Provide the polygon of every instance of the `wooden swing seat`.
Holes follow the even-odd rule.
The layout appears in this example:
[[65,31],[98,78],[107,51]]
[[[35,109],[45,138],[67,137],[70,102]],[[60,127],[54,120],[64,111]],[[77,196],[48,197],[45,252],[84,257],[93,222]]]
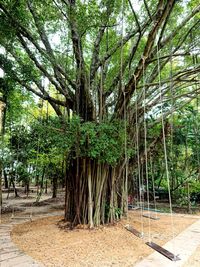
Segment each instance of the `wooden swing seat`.
[[141,208],[138,206],[128,205],[128,210],[137,210]]
[[142,208],[145,210],[153,212],[162,213],[162,211],[157,209],[149,208]]
[[124,227],[126,228],[125,229],[129,231],[136,236],[140,238],[142,238],[143,234],[142,236],[142,233],[141,233],[132,227],[133,226],[128,225]]
[[159,220],[161,218],[149,215],[147,215],[143,214],[142,216],[146,218],[149,218],[153,220]]
[[172,261],[176,261],[181,260],[180,258],[167,250],[158,245],[153,242],[146,242],[145,244],[147,245],[159,253],[166,257]]

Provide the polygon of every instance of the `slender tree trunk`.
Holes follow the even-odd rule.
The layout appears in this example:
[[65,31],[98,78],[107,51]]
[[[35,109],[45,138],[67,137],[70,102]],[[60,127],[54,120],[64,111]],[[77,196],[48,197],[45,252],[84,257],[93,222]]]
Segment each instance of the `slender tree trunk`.
[[27,196],[28,197],[30,189],[29,188],[29,182],[30,181],[26,182],[25,187],[25,192]]
[[14,180],[13,178],[11,182],[12,183],[14,192],[15,194],[15,198],[19,197],[16,187]]
[[35,186],[37,186],[37,196],[39,193],[39,175],[36,175],[36,179]]
[[38,188],[39,182],[39,177],[40,176],[36,175],[35,182],[35,186],[37,186]]
[[45,176],[46,166],[43,167],[42,177],[40,185],[40,192],[39,189],[39,180],[38,182],[37,193],[37,197],[36,202],[39,202],[43,192],[44,177]]
[[43,168],[42,177],[40,187],[42,190],[44,186],[44,178],[46,169],[45,165]]
[[93,228],[94,227],[93,218],[93,208],[92,193],[92,184],[91,169],[91,165],[89,160],[88,165],[88,196],[89,194],[88,201],[88,216],[89,228]]
[[[68,215],[68,206],[69,196],[68,185],[67,187],[68,182],[67,184],[68,178],[67,167],[65,169],[65,213],[64,218],[66,222],[68,218],[67,213]],[[67,166],[67,162],[66,165]]]
[[8,184],[8,188],[7,199],[9,199],[10,192],[11,182],[9,178]]
[[52,198],[56,198],[57,196],[57,184],[58,180],[56,176],[54,176],[53,179],[52,183],[53,189],[53,191]]
[[63,155],[62,166],[62,189],[66,188],[65,187],[65,181],[66,183],[65,174],[65,160]]
[[7,175],[4,169],[4,182],[5,184],[4,185],[5,189],[8,189],[8,180]]
[[46,178],[45,185],[45,194],[49,193],[48,192],[48,180]]

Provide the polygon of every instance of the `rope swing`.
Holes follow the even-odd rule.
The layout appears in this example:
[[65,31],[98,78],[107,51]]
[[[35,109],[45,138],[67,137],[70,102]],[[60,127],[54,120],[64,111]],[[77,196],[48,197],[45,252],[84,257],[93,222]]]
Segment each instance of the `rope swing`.
[[123,179],[123,185],[125,192],[124,191],[124,196],[126,196],[126,202],[125,200],[126,205],[125,210],[126,217],[128,214],[128,199],[127,195],[128,191],[128,163],[127,144],[127,122],[126,103],[126,93],[123,86],[123,41],[124,23],[124,0],[122,0],[121,3],[122,7],[121,16],[121,41],[120,60],[120,87],[119,87],[123,94],[123,99],[124,115],[123,113],[124,119],[124,155],[125,167],[125,171]]
[[136,83],[136,78],[134,74],[135,93],[135,115],[136,133],[136,142],[137,160],[138,174],[139,192],[139,199],[140,205],[139,203],[140,208],[140,212],[141,230],[141,234],[143,237],[144,230],[143,213],[143,207],[142,196],[141,173],[140,159],[139,142],[139,137],[138,114],[137,96]]
[[149,208],[150,210],[149,191],[149,183],[148,166],[148,160],[147,143],[147,131],[146,114],[146,97],[145,80],[145,76],[144,69],[145,59],[144,57],[142,58],[143,66],[142,64],[143,68],[143,111],[144,115],[143,119],[144,127],[144,141],[145,159],[145,169],[146,183],[147,199],[148,217],[147,215],[148,221],[148,233],[149,243],[151,240],[151,228],[150,213]]
[[[168,190],[169,200],[171,223],[173,248],[174,251],[174,235],[175,237],[174,230],[174,224],[173,219],[172,204],[171,197],[170,182],[169,173],[168,162],[167,153],[166,140],[164,123],[163,108],[163,101],[161,83],[160,64],[159,55],[159,51],[158,42],[157,45],[157,55],[158,69],[159,89],[160,98],[161,118],[162,130],[163,140],[164,158],[165,162],[166,174]],[[146,242],[146,244],[155,250],[171,260],[174,261],[180,260],[180,258],[174,254],[156,244],[152,242]]]
[[[145,167],[146,185],[147,197],[148,215],[144,215],[141,203],[142,198],[141,193],[141,181],[140,170],[141,170],[139,154],[139,142],[138,119],[138,109],[137,105],[136,82],[136,78],[134,75],[135,87],[135,107],[136,119],[135,117],[136,123],[136,141],[137,161],[138,169],[139,189],[140,199],[141,213],[141,217],[148,217],[148,242],[144,243],[172,261],[180,260],[180,258],[174,254],[158,245],[151,240],[151,219],[154,219],[150,215],[150,210],[149,187],[148,161],[147,138],[146,103],[145,75],[145,62],[146,58],[142,56],[143,83],[143,117],[144,139],[144,145]],[[169,198],[169,201],[171,220],[172,237],[174,241],[174,227],[171,196],[170,187],[169,169],[167,156],[166,137],[164,124],[163,107],[163,100],[162,95],[160,66],[159,55],[159,49],[157,43],[157,62],[158,68],[159,90],[160,99],[161,119],[162,128],[163,144],[164,155],[166,174]],[[152,181],[154,198],[155,212],[156,210],[155,187],[154,180],[153,168],[151,155],[149,153],[150,163],[150,170]],[[137,231],[137,230],[130,226],[125,226],[126,229],[131,232],[138,237],[141,238],[143,237],[143,222],[141,218],[141,233]],[[170,76],[171,79],[171,73]],[[157,219],[157,213],[156,216]],[[173,245],[174,247],[174,242]]]

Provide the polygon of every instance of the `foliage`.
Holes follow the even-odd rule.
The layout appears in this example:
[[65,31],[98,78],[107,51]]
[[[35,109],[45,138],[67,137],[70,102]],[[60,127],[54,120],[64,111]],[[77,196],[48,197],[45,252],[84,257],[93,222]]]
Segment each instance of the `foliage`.
[[100,160],[101,162],[105,162],[111,165],[115,165],[120,159],[123,155],[124,151],[124,129],[122,123],[118,122],[110,123],[103,122],[105,123],[98,124],[90,122],[85,122],[87,123],[82,124],[80,128],[80,145],[79,147],[81,156],[85,157],[84,156]]

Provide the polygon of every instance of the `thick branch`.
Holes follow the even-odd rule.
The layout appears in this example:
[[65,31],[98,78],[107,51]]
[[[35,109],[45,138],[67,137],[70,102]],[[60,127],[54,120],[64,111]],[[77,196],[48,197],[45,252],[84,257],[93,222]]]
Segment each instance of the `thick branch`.
[[135,89],[135,78],[137,79],[136,86],[142,76],[143,71],[143,67],[146,70],[147,64],[144,63],[147,62],[152,50],[156,35],[157,35],[158,31],[164,22],[168,15],[174,2],[174,0],[167,1],[167,4],[164,6],[160,4],[164,1],[160,1],[158,5],[161,8],[158,8],[157,12],[154,19],[154,23],[151,30],[148,35],[147,41],[144,49],[143,56],[140,60],[135,70],[134,74],[126,86],[124,91],[125,93],[125,98],[124,100],[123,92],[120,92],[117,103],[115,109],[115,116],[119,117],[122,113],[123,115],[123,110],[128,104]]
[[54,68],[57,67],[57,68],[60,72],[67,80],[72,87],[73,88],[75,89],[75,85],[74,83],[60,66],[55,62],[54,58],[53,58],[38,44],[34,36],[32,36],[32,35],[16,18],[11,15],[11,12],[7,11],[6,7],[1,3],[0,4],[0,9],[2,10],[9,20],[12,26],[16,31],[18,33],[22,36],[27,38],[40,53],[43,56],[49,61]]
[[132,47],[130,50],[128,57],[124,60],[122,67],[122,69],[120,68],[117,75],[116,76],[113,80],[113,82],[108,90],[107,92],[106,90],[105,96],[108,97],[113,91],[117,86],[120,80],[121,76],[122,73],[123,75],[125,71],[127,66],[128,66],[128,64],[130,65],[133,58],[136,52],[141,38],[141,34],[139,34],[137,38],[136,42]]
[[[200,5],[198,5],[182,22],[183,23],[180,23],[172,33],[168,35],[165,39],[161,41],[159,46],[161,50],[162,46],[163,47],[175,37],[180,30],[181,29],[198,13],[200,12]],[[153,51],[153,54],[155,54],[155,51]]]
[[107,25],[109,21],[110,15],[111,15],[113,10],[113,6],[114,2],[111,4],[107,3],[108,5],[106,10],[102,15],[103,18],[106,14],[106,20],[103,22],[105,26],[101,27],[100,28],[95,41],[94,44],[93,52],[91,61],[90,72],[90,84],[92,84],[95,78],[95,74],[97,69],[97,64],[99,60],[99,58],[100,44],[102,39]]

